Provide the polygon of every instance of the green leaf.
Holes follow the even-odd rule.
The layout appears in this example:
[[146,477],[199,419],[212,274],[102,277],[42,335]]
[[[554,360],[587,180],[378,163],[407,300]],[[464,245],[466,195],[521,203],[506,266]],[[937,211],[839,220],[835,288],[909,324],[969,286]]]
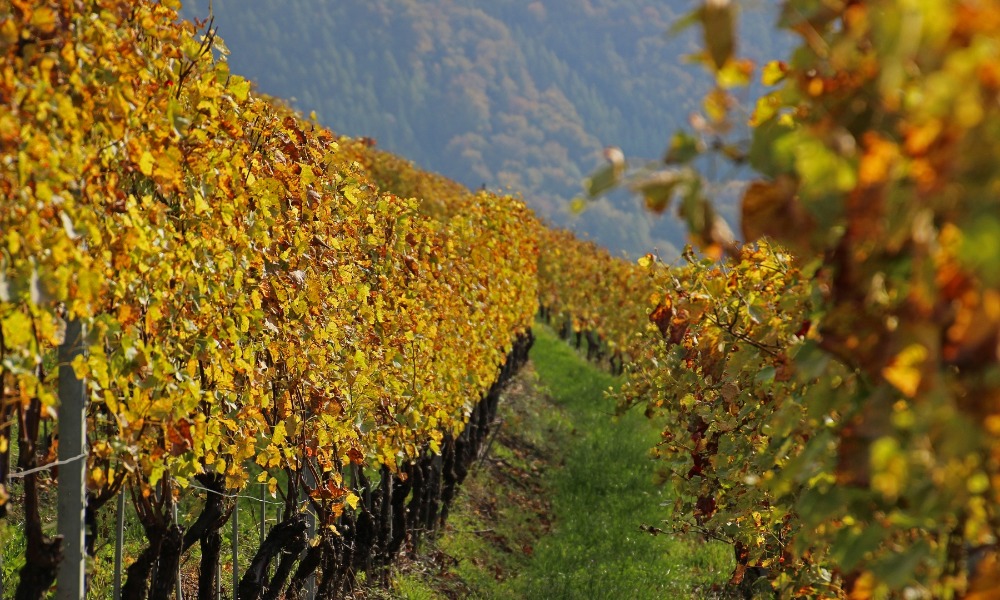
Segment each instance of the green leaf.
[[697,138],[683,131],[677,131],[671,138],[670,145],[664,160],[668,164],[684,164],[689,162],[703,151],[702,145]]
[[773,366],[768,366],[759,371],[754,378],[755,383],[763,386],[770,385],[774,381],[776,374],[776,370]]
[[761,123],[754,131],[749,156],[750,165],[758,171],[771,177],[775,177],[780,174],[793,172],[795,157],[794,153],[799,137],[795,128],[789,124],[781,123],[781,119],[769,119]]
[[620,172],[611,163],[600,168],[584,181],[584,188],[588,197],[592,198],[596,198],[616,187],[620,182]]
[[688,13],[676,21],[668,30],[668,36],[675,36],[679,34],[700,22],[702,17],[700,9]]
[[890,554],[876,565],[873,571],[880,580],[893,587],[900,587],[914,581],[916,569],[921,563],[930,558],[931,550],[925,540],[919,540],[911,546]]
[[632,191],[643,196],[648,209],[657,214],[662,214],[669,206],[670,202],[679,183],[683,182],[683,178],[678,172],[662,170],[651,174],[631,184]]

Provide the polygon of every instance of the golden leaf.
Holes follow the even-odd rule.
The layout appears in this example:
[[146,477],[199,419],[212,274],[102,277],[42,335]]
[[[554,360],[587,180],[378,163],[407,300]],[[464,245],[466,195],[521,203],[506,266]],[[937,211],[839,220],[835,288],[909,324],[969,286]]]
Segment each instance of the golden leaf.
[[912,398],[916,395],[922,378],[922,370],[928,355],[927,349],[919,344],[912,344],[904,348],[882,371],[883,377],[891,384],[905,395]]

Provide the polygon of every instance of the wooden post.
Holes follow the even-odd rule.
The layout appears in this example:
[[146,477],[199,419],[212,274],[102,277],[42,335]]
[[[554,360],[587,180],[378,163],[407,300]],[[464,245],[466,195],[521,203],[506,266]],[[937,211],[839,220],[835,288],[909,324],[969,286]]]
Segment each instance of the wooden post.
[[85,480],[86,464],[86,389],[84,380],[77,377],[71,365],[76,356],[83,356],[85,351],[85,328],[78,318],[67,322],[65,337],[58,350],[59,372],[58,379],[59,405],[59,437],[58,458],[60,465],[58,480],[57,529],[63,540],[64,557],[59,567],[56,600],[79,600],[85,597],[85,511],[86,497]]

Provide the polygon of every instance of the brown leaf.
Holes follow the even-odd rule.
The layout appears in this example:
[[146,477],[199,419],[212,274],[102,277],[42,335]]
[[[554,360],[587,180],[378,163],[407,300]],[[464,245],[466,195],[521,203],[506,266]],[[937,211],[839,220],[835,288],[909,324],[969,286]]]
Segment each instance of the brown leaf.
[[744,193],[742,204],[742,228],[744,241],[751,242],[763,237],[768,237],[785,242],[794,250],[807,247],[810,235],[815,226],[813,220],[802,208],[796,199],[796,186],[792,177],[780,176],[772,182],[758,181],[752,183]]
[[662,335],[666,338],[669,332],[673,313],[671,299],[666,295],[661,302],[653,312],[649,316],[650,321],[656,324]]
[[716,70],[721,70],[733,55],[735,49],[734,12],[732,4],[729,0],[705,0],[701,13],[701,18],[706,46]]

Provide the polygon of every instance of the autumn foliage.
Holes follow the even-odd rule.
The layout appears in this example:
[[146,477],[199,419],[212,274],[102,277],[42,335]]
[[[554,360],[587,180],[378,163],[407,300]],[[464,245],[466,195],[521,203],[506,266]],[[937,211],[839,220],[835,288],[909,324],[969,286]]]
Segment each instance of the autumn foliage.
[[[89,488],[91,507],[128,492],[151,539],[171,532],[170,507],[194,481],[230,495],[251,484],[249,463],[256,463],[259,480],[293,512],[306,496],[319,511],[326,534],[334,536],[337,517],[358,507],[361,472],[399,473],[405,464],[460,433],[479,399],[489,390],[516,338],[525,333],[536,310],[535,217],[516,199],[425,183],[423,199],[377,180],[385,159],[252,92],[250,83],[228,71],[223,45],[211,25],[178,21],[175,2],[53,1],[17,2],[0,12],[0,196],[0,378],[3,384],[0,438],[3,480],[9,471],[11,431],[22,435],[59,413],[52,360],[67,319],[80,319],[87,328],[87,355],[72,366],[89,384]],[[38,463],[33,447],[22,445],[18,468],[27,469]],[[399,175],[414,181],[433,177],[408,165]]]
[[[734,581],[754,567],[782,597],[995,597],[1000,579],[997,544],[1000,473],[998,350],[1000,343],[997,158],[1000,153],[997,68],[1000,9],[995,3],[953,0],[925,2],[782,2],[780,26],[798,37],[792,56],[762,66],[760,77],[767,89],[747,122],[740,120],[734,89],[747,85],[754,66],[738,57],[736,2],[708,0],[686,20],[704,29],[705,51],[697,57],[717,78],[693,132],[676,134],[660,170],[629,181],[654,209],[663,211],[677,197],[695,243],[723,262],[693,264],[658,274],[660,297],[647,304],[652,322],[645,334],[662,338],[650,361],[637,361],[624,396],[626,404],[642,403],[667,419],[663,443],[657,448],[667,477],[682,493],[674,514],[683,528],[733,542],[739,565]],[[720,160],[749,163],[757,173],[741,198],[741,237],[721,227],[694,158],[711,151]],[[752,244],[738,250],[736,236]]]

